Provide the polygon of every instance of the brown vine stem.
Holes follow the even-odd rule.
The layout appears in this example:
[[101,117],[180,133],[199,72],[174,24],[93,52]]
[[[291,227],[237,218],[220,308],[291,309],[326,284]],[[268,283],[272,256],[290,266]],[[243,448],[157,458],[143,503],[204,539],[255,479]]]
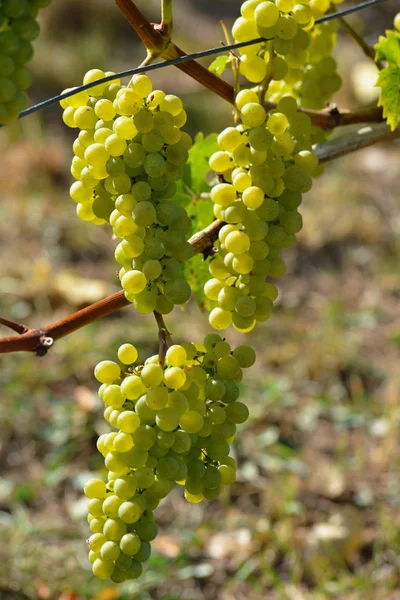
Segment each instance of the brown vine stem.
[[131,0],[115,0],[118,8],[131,25],[135,22],[135,30],[144,44],[147,50],[161,54],[168,40],[158,31],[154,28],[143,14]]

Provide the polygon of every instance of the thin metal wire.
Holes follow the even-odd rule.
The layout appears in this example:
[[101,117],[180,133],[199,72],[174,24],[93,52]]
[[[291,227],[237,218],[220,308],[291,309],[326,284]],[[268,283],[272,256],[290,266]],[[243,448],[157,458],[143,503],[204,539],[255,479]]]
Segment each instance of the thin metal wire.
[[[226,45],[213,48],[177,58],[131,69],[110,75],[90,83],[82,85],[41,102],[21,112],[18,118],[22,118],[78,93],[92,88],[102,83],[110,82],[120,78],[154,70],[170,66],[177,65],[194,60],[218,54],[263,42],[267,39],[262,37],[248,41]],[[366,0],[366,1],[352,7],[333,13],[328,14],[323,17],[316,19],[315,24],[320,24],[330,20],[345,16],[371,6],[385,2],[387,0]]]

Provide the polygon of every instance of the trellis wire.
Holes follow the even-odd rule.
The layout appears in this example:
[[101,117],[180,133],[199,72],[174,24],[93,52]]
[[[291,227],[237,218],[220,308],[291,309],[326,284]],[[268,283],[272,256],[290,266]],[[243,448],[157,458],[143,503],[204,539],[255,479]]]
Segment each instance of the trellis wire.
[[[170,66],[177,65],[194,60],[218,54],[263,42],[266,38],[261,37],[249,41],[236,43],[217,47],[173,59],[131,69],[110,75],[87,84],[79,86],[73,89],[41,102],[21,112],[18,118],[22,118],[78,93],[92,88],[102,83],[110,82],[120,78],[154,70]],[[334,19],[345,16],[371,6],[385,2],[387,0],[366,0],[366,1],[338,12],[328,14],[314,21],[316,25]]]

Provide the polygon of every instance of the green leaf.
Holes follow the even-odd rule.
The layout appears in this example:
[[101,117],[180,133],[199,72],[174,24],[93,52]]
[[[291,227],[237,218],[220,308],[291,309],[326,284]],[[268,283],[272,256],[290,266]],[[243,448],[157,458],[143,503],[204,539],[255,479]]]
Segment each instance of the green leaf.
[[387,65],[379,74],[377,83],[381,89],[378,105],[383,107],[383,115],[392,130],[396,129],[400,122],[400,65]]
[[227,55],[223,55],[219,56],[211,63],[208,70],[220,76],[222,75],[225,70],[226,67],[230,57]]
[[[185,208],[192,221],[194,233],[200,231],[209,225],[214,219],[212,201],[208,198],[202,198],[201,194],[209,193],[211,187],[207,181],[207,175],[210,171],[209,164],[209,158],[218,149],[217,134],[204,135],[200,133],[195,137],[195,142],[189,152],[189,159],[185,166],[182,179],[177,184],[177,193],[174,200]],[[203,291],[204,283],[209,277],[208,260],[204,260],[203,255],[197,255],[185,264],[185,275],[196,297],[198,303],[201,308],[209,307],[208,301]]]
[[185,264],[185,276],[195,296],[198,305],[201,310],[211,310],[211,305],[210,301],[206,296],[204,292],[204,284],[210,277],[208,266],[209,264],[209,260],[205,260],[202,254],[197,254]]
[[210,156],[219,149],[217,141],[218,135],[216,134],[210,134],[206,136],[202,133],[198,133],[195,138],[195,142],[189,152],[189,160],[186,167],[190,169],[190,181],[189,186],[196,195],[210,191],[210,187],[206,180],[206,175],[210,172],[209,162]]
[[376,54],[375,59],[377,62],[384,61],[388,64],[380,72],[378,77],[377,84],[381,89],[378,105],[383,107],[383,115],[389,125],[393,131],[400,123],[400,33],[395,31],[386,31],[386,37],[381,36],[375,47]]
[[380,35],[378,43],[374,47],[376,52],[375,61],[385,60],[389,63],[400,64],[400,33],[395,31],[388,30],[386,33],[386,37]]

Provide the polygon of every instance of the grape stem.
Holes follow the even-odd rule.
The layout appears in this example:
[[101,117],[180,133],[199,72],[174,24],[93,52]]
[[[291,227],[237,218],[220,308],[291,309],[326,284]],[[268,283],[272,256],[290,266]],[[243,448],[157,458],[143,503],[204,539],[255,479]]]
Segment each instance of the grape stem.
[[173,9],[172,11],[173,0],[161,0],[161,21],[160,32],[166,36],[169,40],[171,38],[173,27]]
[[266,93],[272,80],[272,63],[275,53],[272,40],[269,40],[266,44],[266,48],[269,58],[267,65],[267,70],[266,75],[264,79],[259,86],[259,92],[260,102],[262,103]]
[[[38,356],[43,356],[55,341],[97,320],[115,312],[130,304],[122,290],[104,299],[49,325],[39,329],[32,329],[0,317],[0,323],[20,333],[20,335],[0,338],[0,354],[27,351],[35,352]],[[400,127],[394,131],[390,130],[385,123],[370,125],[319,145],[314,149],[321,163],[327,162],[379,142],[389,141],[400,138]],[[206,257],[211,252],[220,230],[224,223],[216,220],[203,230],[193,235],[190,240],[195,254],[203,253]]]
[[167,328],[162,315],[158,311],[153,311],[154,316],[157,323],[158,329],[159,351],[159,362],[160,366],[164,367],[164,364],[167,350],[172,344],[172,340],[171,335]]

